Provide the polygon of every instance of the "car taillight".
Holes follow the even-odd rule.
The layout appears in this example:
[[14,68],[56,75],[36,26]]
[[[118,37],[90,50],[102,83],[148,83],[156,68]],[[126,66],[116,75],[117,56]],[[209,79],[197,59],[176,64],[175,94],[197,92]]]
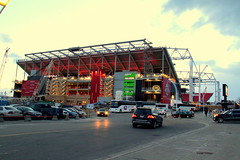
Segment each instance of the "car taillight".
[[155,116],[152,115],[148,115],[147,118],[155,119]]
[[132,114],[132,118],[136,118],[138,116],[136,114]]
[[9,111],[8,114],[13,114],[13,111]]

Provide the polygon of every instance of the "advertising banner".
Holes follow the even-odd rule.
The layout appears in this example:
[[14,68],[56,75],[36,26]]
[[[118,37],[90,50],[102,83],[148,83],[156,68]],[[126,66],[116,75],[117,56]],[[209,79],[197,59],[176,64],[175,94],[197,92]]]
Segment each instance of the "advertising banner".
[[161,99],[161,103],[163,103],[170,104],[171,102],[171,83],[168,78],[167,78],[163,76],[162,79],[162,90]]

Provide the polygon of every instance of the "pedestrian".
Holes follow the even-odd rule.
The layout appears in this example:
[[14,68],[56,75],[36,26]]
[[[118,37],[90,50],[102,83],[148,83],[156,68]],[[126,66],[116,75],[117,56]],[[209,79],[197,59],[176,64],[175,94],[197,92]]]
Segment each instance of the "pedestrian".
[[208,107],[204,107],[204,112],[206,117],[207,117],[208,111]]
[[209,117],[212,117],[212,109],[210,109],[209,112]]

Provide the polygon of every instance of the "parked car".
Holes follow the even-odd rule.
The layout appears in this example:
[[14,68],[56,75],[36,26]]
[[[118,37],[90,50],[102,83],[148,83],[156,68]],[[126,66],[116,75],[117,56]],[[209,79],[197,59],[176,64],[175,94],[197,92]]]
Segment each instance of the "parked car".
[[69,118],[76,118],[78,115],[79,114],[75,111],[67,108],[63,108],[63,111],[65,111],[69,114]]
[[84,110],[75,108],[76,107],[71,108],[67,108],[70,109],[73,111],[77,112],[80,118],[85,117],[86,117],[87,114],[86,113]]
[[195,113],[196,109],[196,105],[192,104],[177,104],[177,106],[176,110],[179,111],[177,110],[188,111],[194,111]]
[[51,118],[55,115],[59,118],[61,118],[63,115],[62,110],[59,109],[55,107],[53,107],[49,104],[45,103],[36,103],[34,104],[33,104],[30,106],[33,110],[38,111],[42,113],[43,119],[53,119]]
[[213,110],[212,111],[212,116],[216,115],[217,114],[222,113],[222,109],[215,109]]
[[167,113],[167,109],[164,107],[157,107],[159,114],[162,115],[166,116]]
[[155,128],[159,126],[161,127],[163,123],[163,119],[161,115],[158,114],[158,110],[156,108],[150,109],[152,108],[137,108],[135,112],[134,113],[133,115],[132,113],[132,126],[135,128],[139,126],[137,125],[152,126],[150,127]]
[[221,113],[216,114],[213,116],[213,120],[218,122],[219,123],[223,123],[225,121],[239,121],[240,119],[240,109],[233,109],[231,110],[225,111]]
[[15,108],[19,109],[18,110],[22,111],[23,116],[28,115],[32,116],[31,117],[31,118],[36,119],[40,119],[42,117],[42,113],[34,110],[32,108],[25,106],[16,106]]
[[166,116],[168,108],[169,108],[169,105],[167,104],[160,103],[156,103],[156,107],[158,110],[160,115],[162,115]]
[[190,118],[194,117],[194,112],[193,111],[185,110],[180,110],[172,113],[172,117],[177,118],[179,117],[184,118]]
[[5,119],[18,119],[23,118],[23,116],[22,112],[14,107],[10,106],[0,106],[0,115],[3,115]]
[[103,108],[98,110],[97,111],[97,116],[103,116],[108,117],[109,115],[109,111]]

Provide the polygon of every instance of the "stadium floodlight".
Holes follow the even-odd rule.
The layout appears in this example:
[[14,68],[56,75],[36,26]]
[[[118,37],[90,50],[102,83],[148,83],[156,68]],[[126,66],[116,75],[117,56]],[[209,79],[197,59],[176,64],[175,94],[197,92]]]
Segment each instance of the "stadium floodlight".
[[0,0],[0,5],[5,6],[9,3],[10,0]]
[[2,9],[0,9],[0,15],[2,12],[5,8],[9,2],[11,0],[0,0],[0,6],[2,6]]

